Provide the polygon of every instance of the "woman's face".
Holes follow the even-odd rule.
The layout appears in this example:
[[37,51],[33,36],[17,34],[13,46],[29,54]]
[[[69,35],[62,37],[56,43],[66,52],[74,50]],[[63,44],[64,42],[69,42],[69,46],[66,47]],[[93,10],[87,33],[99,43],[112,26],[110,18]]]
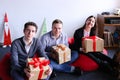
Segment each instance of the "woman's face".
[[24,31],[24,35],[26,40],[32,40],[36,33],[36,29],[35,26],[33,26],[29,25]]
[[96,18],[92,17],[88,19],[87,18],[86,25],[86,26],[90,28],[94,27],[95,23],[95,19]]

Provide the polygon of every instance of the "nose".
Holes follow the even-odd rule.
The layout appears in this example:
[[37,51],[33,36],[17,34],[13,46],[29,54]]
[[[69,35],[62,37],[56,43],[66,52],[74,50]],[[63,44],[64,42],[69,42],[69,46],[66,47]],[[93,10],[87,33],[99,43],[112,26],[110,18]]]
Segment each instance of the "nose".
[[60,29],[56,29],[56,32],[60,31],[58,30]]
[[93,23],[91,20],[90,23]]

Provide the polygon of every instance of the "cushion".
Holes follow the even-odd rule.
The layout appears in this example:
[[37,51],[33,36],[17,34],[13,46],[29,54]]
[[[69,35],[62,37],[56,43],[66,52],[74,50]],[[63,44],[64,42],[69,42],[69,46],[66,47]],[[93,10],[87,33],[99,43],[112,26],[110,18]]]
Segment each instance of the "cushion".
[[[80,54],[80,56],[78,58],[72,65],[80,68],[81,70],[86,71],[92,71],[98,69],[99,65],[93,60],[89,57],[83,54]],[[105,48],[103,51],[103,54],[107,55],[107,50]]]
[[78,67],[83,71],[92,71],[98,69],[99,66],[98,65],[96,62],[87,56],[83,54],[80,54],[80,56],[78,58],[72,65]]
[[[6,53],[5,55],[0,62],[0,80],[12,80],[11,76],[10,75],[10,53]],[[37,52],[36,55],[33,57],[38,57]]]
[[68,38],[68,42],[70,46],[71,45],[74,43],[74,38]]
[[7,53],[2,59],[0,62],[0,78],[3,80],[12,80],[10,76],[10,53]]

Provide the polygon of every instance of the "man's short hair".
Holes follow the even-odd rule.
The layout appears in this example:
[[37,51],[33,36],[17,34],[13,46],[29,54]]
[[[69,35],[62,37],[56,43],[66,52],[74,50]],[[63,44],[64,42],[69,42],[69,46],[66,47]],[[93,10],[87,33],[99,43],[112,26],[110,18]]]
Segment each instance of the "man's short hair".
[[52,27],[54,23],[55,24],[58,23],[63,24],[63,22],[59,19],[55,19],[52,23]]
[[29,26],[34,26],[36,29],[36,33],[38,28],[38,27],[35,22],[26,22],[24,25],[24,30]]

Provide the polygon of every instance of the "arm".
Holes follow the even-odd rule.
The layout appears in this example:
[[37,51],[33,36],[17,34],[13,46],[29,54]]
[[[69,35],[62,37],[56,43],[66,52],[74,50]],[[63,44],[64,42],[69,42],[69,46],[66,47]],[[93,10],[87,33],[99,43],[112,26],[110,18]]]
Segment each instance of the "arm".
[[11,59],[12,69],[19,70],[20,72],[22,67],[19,65],[18,54],[17,48],[18,49],[16,42],[13,42],[11,46]]
[[44,57],[48,59],[48,58],[44,49],[45,49],[42,44],[40,40],[38,42],[38,51],[41,57]]
[[80,49],[82,46],[82,36],[83,38],[82,34],[83,36],[82,30],[80,31],[81,30],[76,30],[74,34],[74,48],[75,50],[80,51]]
[[[40,43],[38,44],[41,44],[41,47],[44,53],[48,56],[50,56],[50,51],[48,52],[46,51],[47,45],[47,39],[46,41],[47,38],[43,36],[39,39]],[[48,48],[51,49],[51,47]]]
[[68,42],[68,38],[67,34],[63,34],[63,39],[64,37],[63,41],[64,39],[63,43],[64,45],[69,46]]

